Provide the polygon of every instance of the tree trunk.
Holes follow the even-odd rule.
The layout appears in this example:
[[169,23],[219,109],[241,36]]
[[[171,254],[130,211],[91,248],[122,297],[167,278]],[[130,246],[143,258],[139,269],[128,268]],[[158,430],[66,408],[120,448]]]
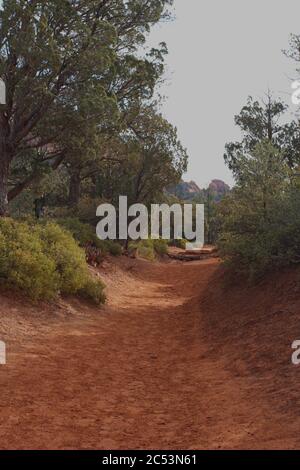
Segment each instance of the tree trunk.
[[9,151],[7,143],[9,132],[9,128],[7,120],[4,113],[0,113],[0,217],[8,216],[8,181],[9,169],[11,160],[11,156]]
[[72,173],[70,177],[69,190],[69,205],[70,207],[74,207],[78,205],[80,198],[81,182],[80,173],[81,172],[77,171]]
[[0,170],[0,217],[3,217],[8,215],[8,166],[4,160],[3,162],[3,157],[1,153]]

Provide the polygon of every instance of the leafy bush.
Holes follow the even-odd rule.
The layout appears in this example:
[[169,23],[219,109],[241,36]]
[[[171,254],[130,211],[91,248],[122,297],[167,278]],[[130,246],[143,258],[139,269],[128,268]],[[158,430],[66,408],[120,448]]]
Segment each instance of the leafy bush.
[[57,223],[65,229],[69,231],[82,247],[87,244],[92,243],[97,246],[98,239],[94,229],[91,225],[83,223],[77,218],[63,218],[61,219],[57,219]]
[[105,297],[103,286],[101,282],[99,280],[93,279],[89,277],[86,280],[84,287],[78,292],[81,297],[93,302],[99,305],[105,303],[106,298]]
[[113,256],[121,256],[123,251],[122,248],[122,247],[119,243],[109,240],[103,241],[98,239],[98,246],[102,246],[102,248],[105,252],[105,249],[110,254]]
[[162,256],[167,254],[168,245],[167,241],[159,239],[160,240],[154,240],[148,239],[150,240],[143,240],[136,242],[130,242],[129,247],[129,253],[136,252],[137,256],[150,261],[154,261],[156,258],[156,256]]
[[153,243],[154,250],[158,256],[163,256],[167,254],[168,250],[168,243],[166,240],[160,239],[158,240],[154,240],[152,241]]
[[36,232],[44,244],[44,251],[51,259],[55,261],[56,269],[59,279],[60,288],[63,293],[70,294],[74,294],[78,292],[82,285],[82,278],[85,278],[87,274],[87,270],[84,251],[80,249],[74,239],[70,236],[68,232],[63,230],[55,224],[51,223],[44,226],[37,225]]
[[186,248],[187,240],[183,239],[175,239],[177,240],[172,240],[169,242],[169,246],[174,246],[181,249],[185,250]]
[[150,240],[140,240],[142,241],[130,242],[129,245],[129,254],[135,253],[139,257],[150,261],[154,261],[155,259],[155,253],[153,247],[153,245]]
[[70,234],[54,223],[40,224],[31,224],[24,222],[17,222],[11,219],[0,219],[0,283],[20,290],[34,300],[42,299],[51,300],[61,294],[81,294],[87,289],[91,297],[94,291],[93,300],[97,303],[105,298],[100,296],[100,290],[103,294],[104,287],[101,282],[97,280],[98,292],[95,286],[91,287],[94,282],[90,275],[85,259],[85,254]]
[[154,261],[155,259],[155,253],[152,245],[151,244],[141,243],[138,248],[137,252],[138,256],[142,258],[150,261]]
[[59,276],[56,267],[55,261],[46,255],[44,251],[44,245],[40,237],[36,235],[30,226],[24,223],[17,223],[8,219],[0,219],[0,275],[1,283],[12,287],[16,287],[25,292],[34,299],[43,298],[49,299],[55,297],[55,293],[59,290]]
[[82,223],[79,219],[75,218],[67,218],[65,219],[57,219],[57,223],[69,231],[78,242],[81,247],[85,247],[89,245],[92,245],[102,252],[104,254],[110,254],[113,256],[118,256],[122,255],[122,248],[120,244],[116,242],[108,240],[101,240],[97,237],[95,229],[92,225],[86,223]]

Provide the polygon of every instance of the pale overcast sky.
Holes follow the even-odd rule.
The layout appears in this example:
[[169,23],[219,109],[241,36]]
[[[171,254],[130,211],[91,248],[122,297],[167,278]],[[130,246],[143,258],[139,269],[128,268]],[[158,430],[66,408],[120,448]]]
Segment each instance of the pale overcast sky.
[[300,0],[175,0],[175,10],[176,18],[173,22],[156,27],[151,34],[151,44],[166,40],[169,48],[167,82],[160,92],[169,97],[163,107],[163,113],[178,129],[180,138],[188,150],[190,158],[189,170],[184,179],[195,180],[200,186],[207,185],[212,178],[221,178],[231,185],[232,181],[231,175],[223,163],[224,144],[228,141],[238,139],[240,134],[234,124],[234,115],[238,113],[249,95],[262,98],[268,87],[290,103],[291,79],[296,79],[295,64],[283,55],[282,50],[287,48],[290,33],[300,33]]

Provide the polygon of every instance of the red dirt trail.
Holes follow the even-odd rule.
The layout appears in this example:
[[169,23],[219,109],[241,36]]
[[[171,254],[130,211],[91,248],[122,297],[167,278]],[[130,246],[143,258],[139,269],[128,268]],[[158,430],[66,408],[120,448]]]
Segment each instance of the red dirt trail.
[[[0,448],[5,449],[219,449],[256,448],[295,448],[300,446],[299,390],[300,370],[290,364],[290,343],[300,335],[300,298],[295,289],[289,293],[289,327],[286,321],[281,303],[286,301],[279,284],[267,302],[265,294],[273,288],[274,282],[249,290],[228,292],[222,285],[222,273],[217,259],[187,264],[178,262],[156,263],[122,259],[105,265],[101,273],[108,286],[109,305],[97,312],[91,306],[72,300],[65,300],[55,305],[37,306],[1,295],[0,339],[7,342],[8,364],[0,367]],[[274,313],[274,322],[267,313]]]

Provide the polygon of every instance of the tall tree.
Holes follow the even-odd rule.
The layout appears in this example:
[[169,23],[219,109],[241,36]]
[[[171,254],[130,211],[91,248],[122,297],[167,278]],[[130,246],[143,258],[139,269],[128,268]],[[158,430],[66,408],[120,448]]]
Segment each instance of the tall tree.
[[247,103],[242,109],[239,115],[235,116],[235,123],[241,130],[243,136],[241,142],[233,142],[226,144],[224,158],[227,165],[232,170],[235,177],[239,176],[239,155],[242,153],[250,153],[260,141],[267,140],[276,147],[281,150],[288,163],[292,167],[300,161],[300,126],[294,121],[287,124],[282,123],[281,120],[288,107],[280,100],[275,100],[269,92],[265,101],[260,102],[254,100],[249,96]]
[[218,206],[220,226],[220,238],[219,242],[222,256],[239,272],[247,273],[251,276],[262,273],[274,264],[284,261],[284,255],[288,260],[289,250],[293,251],[293,240],[296,230],[292,227],[293,219],[287,220],[285,213],[290,213],[290,205],[289,200],[291,171],[282,153],[267,138],[256,145],[254,149],[248,154],[239,154],[239,172],[235,188]]
[[[136,117],[136,111],[144,103],[149,103],[154,93],[158,81],[162,80],[164,69],[164,57],[167,52],[166,46],[162,43],[159,49],[151,49],[144,58],[136,57],[131,52],[121,57],[116,60],[115,72],[111,79],[110,94],[115,97],[115,102],[118,113],[114,113],[113,106],[106,106],[106,120],[104,112],[101,118],[101,126],[98,119],[86,119],[88,126],[82,123],[80,134],[74,133],[74,141],[68,135],[68,142],[67,147],[68,157],[65,162],[70,170],[70,195],[69,202],[71,206],[76,205],[79,200],[81,183],[101,172],[103,162],[113,164],[120,159],[122,153],[122,159],[126,158],[122,141],[122,137],[126,132],[131,123]],[[120,149],[117,148],[117,141],[120,145]],[[86,132],[83,131],[86,126]]]
[[127,195],[131,204],[139,202],[147,204],[159,200],[166,188],[179,182],[187,167],[187,153],[178,139],[177,130],[161,116],[153,106],[149,105],[141,108],[122,137],[123,147],[128,156],[126,160],[121,161],[114,166],[107,165],[105,171],[98,178],[99,195],[116,201],[119,194]]
[[[77,119],[78,103],[93,101],[96,93],[96,101],[114,99],[111,88],[112,76],[115,72],[116,57],[124,55],[124,51],[133,51],[145,41],[145,35],[151,26],[167,13],[166,9],[172,0],[71,0],[67,1],[57,0],[42,1],[38,0],[4,0],[0,13],[0,76],[6,84],[7,102],[5,110],[0,109],[0,215],[5,215],[8,210],[9,178],[12,163],[22,154],[32,155],[29,150],[36,149],[35,159],[42,163],[45,161],[55,169],[64,159],[64,149],[57,145],[77,125],[80,133],[80,119]],[[19,182],[18,190],[25,188],[35,175],[28,175],[25,180]],[[13,197],[15,188],[11,188]],[[121,36],[124,41],[117,41]]]

